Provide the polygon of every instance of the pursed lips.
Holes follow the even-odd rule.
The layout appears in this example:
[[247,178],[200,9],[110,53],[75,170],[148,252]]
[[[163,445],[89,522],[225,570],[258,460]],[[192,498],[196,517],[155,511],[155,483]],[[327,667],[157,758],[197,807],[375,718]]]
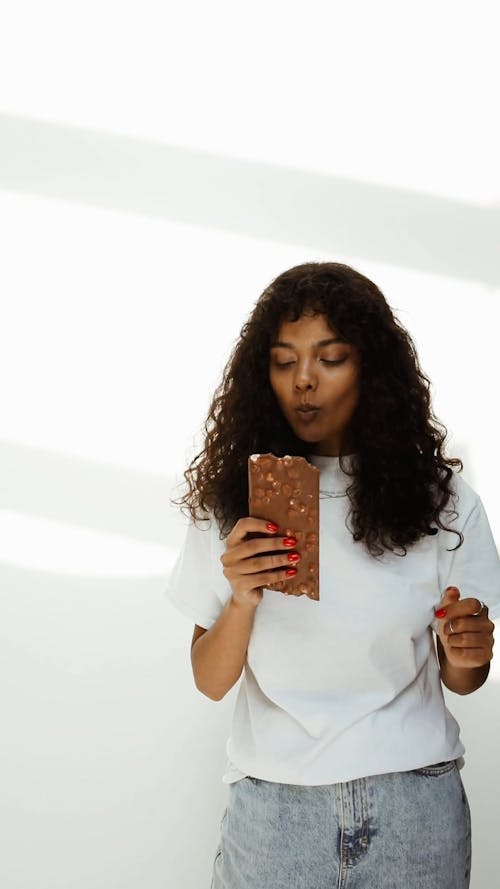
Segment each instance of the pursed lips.
[[308,405],[310,406],[300,406],[294,410],[296,411],[297,419],[301,424],[309,424],[315,421],[317,417],[320,412],[320,408]]

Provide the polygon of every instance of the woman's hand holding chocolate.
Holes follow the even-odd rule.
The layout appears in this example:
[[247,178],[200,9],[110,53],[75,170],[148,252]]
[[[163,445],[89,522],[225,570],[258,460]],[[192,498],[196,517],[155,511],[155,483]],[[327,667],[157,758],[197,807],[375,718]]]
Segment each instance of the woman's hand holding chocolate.
[[[258,605],[263,597],[263,587],[277,580],[285,580],[296,574],[297,570],[294,566],[301,558],[294,548],[297,541],[293,538],[276,537],[277,526],[263,519],[246,517],[238,520],[226,539],[226,549],[220,559],[223,566],[223,573],[230,584],[233,592],[233,597],[236,602]],[[266,536],[247,539],[247,534],[258,533]],[[271,548],[275,554],[268,555]]]

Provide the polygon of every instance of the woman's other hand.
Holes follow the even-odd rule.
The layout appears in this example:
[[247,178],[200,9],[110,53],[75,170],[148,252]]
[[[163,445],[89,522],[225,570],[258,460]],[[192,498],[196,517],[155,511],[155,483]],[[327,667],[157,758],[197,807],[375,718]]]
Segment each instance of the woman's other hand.
[[460,601],[460,591],[455,587],[448,587],[435,613],[435,617],[439,620],[438,629],[438,635],[443,647],[446,658],[450,665],[457,667],[479,667],[484,665],[492,659],[494,641],[493,634],[495,626],[488,616],[488,607],[476,598],[466,598]]

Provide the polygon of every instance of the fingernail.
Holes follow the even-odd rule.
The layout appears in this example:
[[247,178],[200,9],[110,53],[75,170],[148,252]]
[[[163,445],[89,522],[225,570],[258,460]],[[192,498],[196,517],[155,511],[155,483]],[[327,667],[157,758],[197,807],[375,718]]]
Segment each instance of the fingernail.
[[291,537],[287,537],[283,539],[283,545],[287,547],[292,547],[296,545],[297,541],[295,538]]
[[446,616],[446,609],[442,608],[435,611],[435,617],[439,619],[440,619]]
[[287,555],[288,561],[293,562],[298,562],[300,559],[300,555],[297,553],[290,553]]
[[287,569],[285,573],[287,577],[295,576],[297,573],[297,569],[295,568],[289,568],[291,569]]
[[267,524],[266,522],[266,528],[271,532],[276,533],[278,530],[278,525],[272,522],[268,522]]

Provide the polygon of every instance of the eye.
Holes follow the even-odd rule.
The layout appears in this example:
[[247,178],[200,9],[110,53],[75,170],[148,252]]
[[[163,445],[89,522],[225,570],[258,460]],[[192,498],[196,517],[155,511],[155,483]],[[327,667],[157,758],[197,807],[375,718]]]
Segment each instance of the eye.
[[[320,359],[325,365],[332,366],[339,365],[345,362],[345,358],[337,360]],[[283,363],[277,362],[275,360],[274,365],[277,368],[285,368],[290,366],[296,363],[292,361]]]

